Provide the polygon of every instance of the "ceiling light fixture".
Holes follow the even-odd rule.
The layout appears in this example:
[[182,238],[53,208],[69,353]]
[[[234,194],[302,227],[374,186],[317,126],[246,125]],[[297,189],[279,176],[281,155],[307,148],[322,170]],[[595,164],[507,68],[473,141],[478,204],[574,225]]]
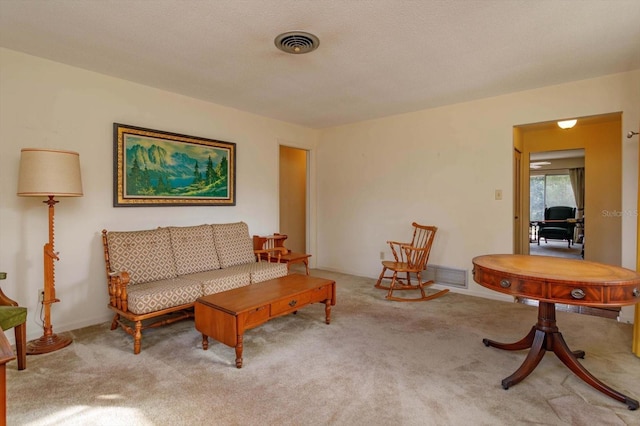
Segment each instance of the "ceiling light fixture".
[[551,163],[547,161],[542,161],[538,162],[534,162],[530,163],[530,169],[539,169],[543,166],[548,165],[552,164]]
[[275,44],[278,49],[291,54],[302,54],[310,52],[317,49],[320,43],[318,37],[309,33],[301,31],[291,31],[280,34],[276,37],[274,41]]
[[577,122],[576,118],[571,120],[559,121],[557,123],[560,128],[565,129],[569,129],[573,127],[574,127]]

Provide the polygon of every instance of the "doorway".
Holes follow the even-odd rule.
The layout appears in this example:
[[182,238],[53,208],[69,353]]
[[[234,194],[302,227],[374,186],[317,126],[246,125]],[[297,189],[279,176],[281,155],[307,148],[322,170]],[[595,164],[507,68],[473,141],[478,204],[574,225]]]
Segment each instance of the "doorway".
[[[514,217],[518,223],[514,237],[514,254],[530,254],[531,228],[531,216],[530,179],[532,175],[530,163],[544,161],[542,156],[559,157],[563,151],[572,152],[579,150],[584,151],[585,186],[584,201],[584,223],[583,227],[584,239],[584,259],[604,263],[621,266],[622,253],[622,218],[614,212],[622,211],[622,125],[621,112],[595,116],[579,117],[575,126],[569,129],[560,129],[556,121],[514,126],[514,149],[520,153],[522,165],[514,163],[514,174],[518,172],[518,178],[514,177],[514,182],[518,182],[514,198],[520,201],[514,204]],[[579,308],[569,305],[555,305],[560,309],[613,318],[617,318],[619,309],[613,312],[596,308]],[[528,303],[525,299],[520,303]]]
[[[585,247],[584,217],[585,171],[585,149],[573,149],[530,153],[529,172],[529,243],[529,253],[533,255],[542,255],[578,259],[583,259]],[[561,218],[557,216],[550,219],[566,219],[566,223],[554,222],[544,222],[548,215],[558,211],[567,213]]]
[[[622,127],[621,112],[580,118],[572,129],[560,129],[555,121],[514,126],[514,147],[522,153],[522,164],[530,163],[532,153],[569,151],[580,149],[584,150],[585,186],[584,211],[585,259],[620,266],[622,255],[622,223],[621,216],[615,213],[622,211]],[[521,192],[514,197],[520,199],[520,206],[516,205],[514,217],[520,218],[519,234],[516,239],[519,243],[514,249],[514,253],[529,254],[530,206],[529,190],[531,171],[530,167],[523,166],[519,168],[519,187],[514,190]]]
[[302,253],[308,253],[307,245],[308,201],[307,189],[308,185],[308,150],[281,145],[279,155],[279,232],[288,236],[285,245],[291,251]]

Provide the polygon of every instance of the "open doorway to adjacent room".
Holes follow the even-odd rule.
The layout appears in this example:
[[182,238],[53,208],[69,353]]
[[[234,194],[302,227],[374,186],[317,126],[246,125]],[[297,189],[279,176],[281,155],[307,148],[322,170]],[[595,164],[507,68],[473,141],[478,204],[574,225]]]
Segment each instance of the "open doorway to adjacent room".
[[279,233],[288,235],[284,246],[291,251],[301,253],[308,253],[308,181],[308,170],[309,154],[308,150],[281,145],[279,156]]
[[530,153],[529,202],[529,252],[533,255],[541,255],[579,259],[584,259],[584,205],[585,183],[585,149],[580,149],[566,150]]
[[[574,200],[576,211],[576,222],[582,222],[574,237],[576,246],[579,240],[580,258],[620,266],[622,255],[622,218],[614,213],[622,211],[622,113],[616,112],[596,116],[578,117],[574,127],[563,129],[554,121],[514,126],[514,254],[542,254],[547,255],[551,253],[536,253],[539,228],[534,228],[541,211],[544,219],[544,208],[556,203],[571,204],[567,182],[571,180],[569,169],[577,169],[582,161],[584,172],[584,189],[583,200]],[[531,193],[531,185],[545,186],[542,190],[555,190],[550,186],[557,184],[565,188],[559,200],[536,200]],[[556,305],[556,308],[614,318],[618,316],[619,309],[581,308],[569,305]],[[570,252],[571,243],[565,240],[545,243],[543,238],[540,242],[540,247],[556,244]],[[555,167],[560,172],[550,173],[540,172],[543,166]],[[532,168],[532,164],[541,168]],[[540,164],[547,162],[551,165]]]

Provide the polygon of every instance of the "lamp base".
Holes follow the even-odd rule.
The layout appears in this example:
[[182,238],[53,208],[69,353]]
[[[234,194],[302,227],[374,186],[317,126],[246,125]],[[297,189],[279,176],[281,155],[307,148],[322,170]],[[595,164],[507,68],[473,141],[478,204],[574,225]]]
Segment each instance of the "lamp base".
[[63,348],[67,346],[72,343],[72,339],[54,334],[47,336],[43,335],[38,339],[28,342],[26,352],[27,355],[36,355],[40,354],[49,353]]

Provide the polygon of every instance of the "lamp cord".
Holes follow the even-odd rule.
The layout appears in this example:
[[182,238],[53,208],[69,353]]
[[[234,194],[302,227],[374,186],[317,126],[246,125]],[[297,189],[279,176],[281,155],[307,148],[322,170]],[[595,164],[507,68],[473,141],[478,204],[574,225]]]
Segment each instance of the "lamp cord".
[[[39,318],[40,320],[38,325],[42,328],[44,328],[44,324],[43,311],[44,302],[41,302],[40,305],[39,314]],[[36,318],[36,323],[38,322]]]

